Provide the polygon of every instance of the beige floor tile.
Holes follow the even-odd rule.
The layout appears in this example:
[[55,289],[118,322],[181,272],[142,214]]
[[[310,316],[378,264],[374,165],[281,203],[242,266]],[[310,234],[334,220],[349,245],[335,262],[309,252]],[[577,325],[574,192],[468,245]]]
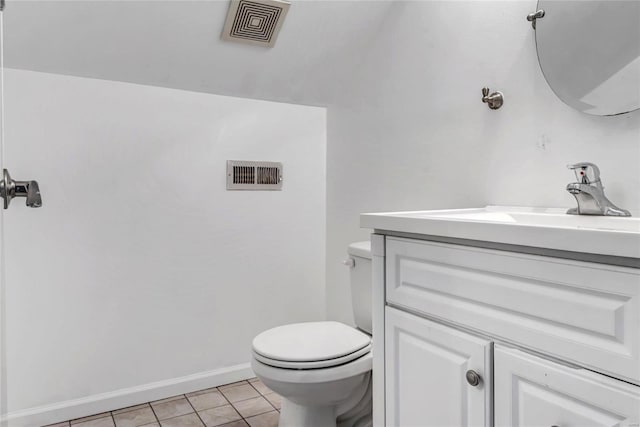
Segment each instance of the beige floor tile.
[[147,424],[143,426],[139,426],[142,427],[160,427],[160,424],[158,422],[154,422],[156,423]]
[[217,387],[213,387],[211,388],[195,391],[190,393],[187,393],[185,396],[189,397],[192,396],[207,393],[214,391],[218,391],[218,389]]
[[161,421],[161,427],[203,427],[203,424],[197,414],[193,413]]
[[252,386],[247,383],[229,388],[220,389],[222,393],[229,401],[233,403],[242,400],[251,399],[249,398],[259,397],[260,395]]
[[175,396],[170,397],[163,399],[162,399],[155,401],[149,403],[152,405],[167,402],[180,399],[186,397],[183,395],[177,395]]
[[258,377],[255,377],[251,378],[246,381],[251,382],[259,381],[259,378]]
[[69,427],[70,424],[69,421],[65,421],[67,422],[58,423],[45,426],[43,427]]
[[248,427],[248,424],[243,420],[239,420],[230,423],[224,424],[218,427]]
[[206,427],[211,427],[218,426],[238,420],[242,418],[235,409],[230,405],[227,405],[197,412],[205,423]]
[[248,418],[246,420],[251,427],[277,427],[278,425],[280,414],[276,411],[267,413]]
[[276,409],[280,410],[282,405],[282,397],[278,394],[274,392],[266,394],[264,396]]
[[262,381],[258,380],[256,381],[250,382],[250,383],[260,394],[264,395],[273,392],[273,391],[266,386]]
[[146,407],[149,407],[149,403],[143,403],[145,404],[136,405],[128,407],[127,407],[113,411],[112,412],[113,415],[117,415],[121,413],[127,412],[139,409]]
[[245,418],[272,411],[274,409],[272,405],[263,397],[257,397],[259,398],[254,398],[237,402],[233,404],[234,408],[238,411],[243,418]]
[[223,395],[219,391],[214,389],[207,392],[202,392],[198,394],[191,394],[187,395],[188,400],[189,400],[196,411],[213,408],[225,405],[229,403]]
[[183,398],[173,400],[156,402],[152,402],[151,405],[155,414],[160,421],[171,418],[195,412],[185,397],[181,397]]
[[218,387],[218,389],[223,390],[228,388],[235,387],[241,385],[246,384],[249,382],[242,380],[244,381],[240,381],[223,385]]
[[90,420],[81,422],[73,425],[75,427],[115,427],[113,420],[114,419],[110,416]]
[[114,416],[116,427],[137,427],[153,423],[157,421],[153,411],[152,411],[151,407],[147,406],[138,409],[118,414]]
[[70,421],[70,424],[73,425],[101,418],[108,417],[111,415],[110,412],[106,412],[94,415],[76,419]]

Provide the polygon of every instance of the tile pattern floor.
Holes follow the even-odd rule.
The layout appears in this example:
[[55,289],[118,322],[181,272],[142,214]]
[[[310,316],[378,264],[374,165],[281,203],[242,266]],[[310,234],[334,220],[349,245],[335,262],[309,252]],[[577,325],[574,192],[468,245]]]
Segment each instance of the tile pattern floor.
[[270,390],[257,377],[247,381],[243,381],[139,405],[47,426],[45,427],[219,427],[277,427],[281,402],[280,396]]

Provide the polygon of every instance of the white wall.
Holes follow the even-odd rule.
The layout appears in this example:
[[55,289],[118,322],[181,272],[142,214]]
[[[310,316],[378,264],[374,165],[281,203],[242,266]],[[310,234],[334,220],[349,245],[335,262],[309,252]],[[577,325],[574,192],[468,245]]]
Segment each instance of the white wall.
[[[640,112],[614,117],[593,117],[573,110],[557,99],[545,82],[537,63],[533,30],[524,17],[536,8],[535,0],[521,1],[442,1],[396,2],[377,38],[371,40],[370,49],[362,53],[361,69],[356,71],[342,99],[328,109],[328,209],[327,304],[329,317],[351,322],[348,274],[339,262],[344,256],[347,242],[367,238],[369,230],[359,230],[358,213],[369,211],[412,210],[480,206],[491,204],[573,207],[574,201],[564,188],[575,177],[564,165],[580,161],[593,161],[600,166],[607,194],[614,203],[640,214]],[[494,112],[480,101],[483,85],[505,94],[505,105]]]
[[[27,209],[23,199],[16,199],[5,213],[7,284],[7,352],[9,411],[16,419],[12,425],[35,425],[96,412],[194,388],[203,388],[247,374],[252,336],[267,328],[289,322],[323,319],[325,312],[325,181],[326,109],[235,98],[138,85],[22,71],[6,71],[6,163],[15,179],[38,179],[45,205],[40,209]],[[283,192],[225,192],[226,159],[283,161],[285,167]]]
[[[182,11],[181,24],[188,23],[166,49],[147,50],[157,37],[136,38],[145,22],[133,19],[113,28],[111,16],[122,17],[122,4],[110,11],[103,1],[98,14],[81,3],[74,13],[70,1],[43,8],[46,2],[17,4],[7,16],[8,61],[17,67],[125,79],[247,96],[292,100],[308,103],[328,103],[327,188],[327,311],[331,318],[352,322],[347,270],[340,264],[349,242],[368,238],[369,230],[359,230],[358,213],[366,211],[445,208],[499,204],[570,206],[575,202],[563,188],[573,178],[565,164],[588,159],[600,164],[609,196],[617,205],[640,212],[640,112],[617,117],[593,117],[571,110],[552,94],[538,67],[532,28],[524,17],[536,8],[536,0],[510,1],[402,1],[317,2],[302,13],[304,1],[293,6],[277,47],[267,52],[236,45],[215,43],[225,10],[216,7],[195,25],[186,3],[170,6]],[[66,230],[81,229],[98,245],[109,238],[116,226],[108,222],[108,234],[94,236],[95,221],[78,219],[83,212],[121,212],[125,224],[139,223],[169,233],[165,240],[183,242],[170,251],[192,264],[193,253],[179,253],[186,243],[203,239],[196,231],[186,236],[173,231],[171,219],[195,217],[195,223],[207,221],[170,179],[172,161],[136,156],[123,166],[138,134],[152,143],[159,156],[177,157],[183,171],[190,162],[196,164],[190,176],[222,177],[205,167],[207,125],[216,128],[209,133],[226,141],[234,136],[221,131],[219,122],[204,123],[201,100],[227,99],[154,88],[88,81],[109,91],[96,90],[102,99],[118,88],[128,93],[124,101],[78,102],[90,97],[60,84],[14,85],[9,78],[6,90],[45,105],[41,109],[32,101],[28,117],[8,105],[8,147],[29,140],[50,160],[47,175],[34,176],[25,156],[9,154],[13,176],[40,178],[46,205],[61,200],[59,209],[74,217],[56,220],[65,227],[35,228],[40,211],[7,210],[8,221],[23,221],[38,238],[37,251],[48,251]],[[161,299],[170,279],[158,286],[144,277],[129,288],[111,279],[113,292],[90,281],[76,287],[84,298],[107,301],[96,308],[74,303],[70,313],[77,319],[96,318],[101,327],[94,338],[111,333],[108,319],[122,329],[127,324],[104,310],[134,312],[141,296],[157,299],[157,309],[174,317],[174,324],[154,316],[130,324],[131,336],[151,331],[151,338],[122,340],[111,351],[126,353],[144,344],[157,350],[193,341],[195,319],[209,315],[206,306],[212,298],[197,300],[193,309],[188,303],[209,286],[202,284],[174,287],[172,304]],[[148,199],[134,199],[132,190],[120,196],[110,185],[114,180],[107,166],[85,161],[90,155],[86,144],[101,142],[106,162],[118,161],[121,170],[131,171],[141,163],[158,173],[151,179],[139,181]],[[88,168],[71,172],[76,176],[97,180],[89,185],[111,193],[82,205],[80,197],[49,186],[62,171],[53,168],[68,161],[69,152]],[[62,342],[71,350],[60,353],[56,339],[37,333],[31,345],[57,349],[49,357],[65,363],[77,363],[82,375],[93,375],[87,355],[77,350],[80,332]],[[246,336],[255,318],[240,317],[243,292],[253,302],[275,294],[252,294],[240,285],[232,290],[236,299],[216,302],[216,310],[232,312],[242,321],[227,324]],[[294,304],[274,303],[269,319],[302,318],[308,304],[315,306],[314,316],[321,316],[321,304],[302,292]],[[321,215],[323,200],[310,203],[306,197],[322,197],[310,190],[300,192],[298,202],[289,200],[292,211],[307,209],[306,216]],[[155,233],[140,227],[124,231],[129,252],[142,250]],[[493,112],[480,102],[480,90],[484,85],[505,93],[504,108]],[[166,372],[181,366],[165,359],[140,368],[150,379],[159,370],[168,378],[184,373]],[[60,388],[83,395],[96,391],[78,388],[78,372],[55,372],[49,385],[71,373],[71,383]],[[33,322],[45,319],[60,331],[67,329],[69,314],[60,317],[47,310]],[[216,356],[229,355],[227,363],[236,363],[240,350],[225,350],[231,344],[208,343]],[[67,293],[50,291],[31,303],[39,310],[51,299],[59,306]],[[123,354],[109,366],[100,358],[94,358],[108,368],[137,370],[144,358],[122,365]],[[152,29],[165,36],[167,14],[154,12]],[[208,210],[223,210],[236,195],[224,192]],[[189,335],[165,340],[162,327],[169,324]],[[155,271],[147,267],[158,254],[145,258],[142,252],[136,271]],[[62,98],[75,100],[76,108],[55,111]],[[99,112],[104,112],[101,134],[90,131]],[[296,145],[286,147],[303,150],[297,158],[323,158]],[[133,2],[137,17],[148,18],[142,2]],[[29,118],[18,136],[11,123]],[[174,140],[177,135],[194,143],[188,150]],[[241,113],[221,106],[212,116]],[[237,119],[229,119],[237,133],[246,132]],[[281,262],[276,268],[295,269],[296,262]],[[35,235],[22,235],[11,240],[37,241]],[[177,94],[191,107],[175,107]],[[112,142],[127,141],[127,148],[120,151]],[[160,202],[167,215],[155,220]],[[228,263],[217,260],[210,267],[223,269]],[[220,153],[221,160],[245,155]],[[94,259],[92,268],[106,265],[102,259]],[[301,235],[307,228],[301,226],[289,235]],[[80,281],[91,272],[74,272]],[[121,297],[137,289],[128,303]],[[273,146],[263,146],[265,155],[273,153]],[[14,390],[10,391],[23,397],[30,392]],[[145,122],[135,119],[144,110]],[[75,30],[56,31],[76,24]],[[181,118],[174,117],[177,111],[186,111]],[[144,223],[150,214],[154,225]],[[284,172],[291,176],[289,161]],[[118,183],[118,191],[130,190]],[[56,138],[50,146],[41,143]],[[289,67],[291,57],[298,66]],[[162,191],[169,184],[174,191]],[[300,132],[311,127],[299,125]]]

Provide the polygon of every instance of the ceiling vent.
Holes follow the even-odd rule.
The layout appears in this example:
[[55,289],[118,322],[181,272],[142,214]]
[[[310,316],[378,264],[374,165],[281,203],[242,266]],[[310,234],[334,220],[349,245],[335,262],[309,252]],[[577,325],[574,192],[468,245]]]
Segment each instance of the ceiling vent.
[[227,190],[282,190],[282,163],[276,162],[236,161],[229,160],[227,163]]
[[241,42],[268,47],[274,46],[277,37],[290,5],[289,1],[275,0],[231,0],[230,6],[222,35],[224,40]]

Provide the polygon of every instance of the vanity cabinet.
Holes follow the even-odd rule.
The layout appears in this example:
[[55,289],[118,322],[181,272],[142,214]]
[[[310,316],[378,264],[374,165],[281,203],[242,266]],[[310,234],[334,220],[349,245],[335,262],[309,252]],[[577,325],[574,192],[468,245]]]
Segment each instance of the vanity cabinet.
[[[374,281],[374,425],[401,426],[514,426],[529,427],[627,426],[640,425],[640,269],[547,256],[510,251],[379,234],[373,237]],[[467,371],[481,379],[477,385],[467,379]]]
[[386,424],[392,426],[422,426],[429,419],[429,425],[440,426],[489,425],[491,416],[491,381],[486,382],[483,378],[491,378],[492,356],[492,342],[453,328],[393,308],[387,307],[385,340],[386,354],[385,368],[387,381],[387,399]]

